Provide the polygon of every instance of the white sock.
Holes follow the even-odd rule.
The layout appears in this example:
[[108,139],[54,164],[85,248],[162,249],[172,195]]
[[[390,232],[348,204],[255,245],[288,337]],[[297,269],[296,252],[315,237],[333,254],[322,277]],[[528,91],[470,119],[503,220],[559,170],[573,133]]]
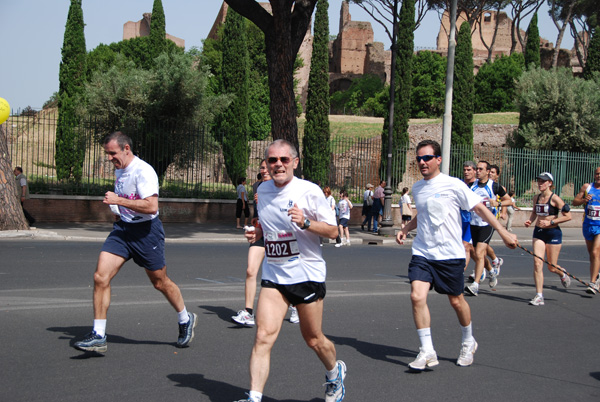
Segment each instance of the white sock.
[[257,391],[249,391],[248,395],[251,400],[257,402],[261,402],[263,394]]
[[102,337],[104,337],[106,332],[106,326],[107,320],[105,319],[94,319],[93,331],[97,333],[96,334]]
[[189,320],[189,316],[187,310],[184,305],[184,309],[180,312],[178,312],[178,316],[179,324],[184,324],[188,322]]
[[461,326],[462,334],[462,343],[466,343],[470,344],[474,342],[474,339],[472,335],[472,323],[471,323],[467,326]]
[[339,367],[336,361],[335,367],[331,370],[326,373],[327,380],[334,380],[338,377],[339,371]]
[[497,257],[491,262],[494,264],[500,263],[499,262],[499,258]]
[[421,345],[421,349],[425,351],[434,351],[431,334],[431,329],[429,328],[423,328],[421,329],[417,329],[417,331],[420,341]]

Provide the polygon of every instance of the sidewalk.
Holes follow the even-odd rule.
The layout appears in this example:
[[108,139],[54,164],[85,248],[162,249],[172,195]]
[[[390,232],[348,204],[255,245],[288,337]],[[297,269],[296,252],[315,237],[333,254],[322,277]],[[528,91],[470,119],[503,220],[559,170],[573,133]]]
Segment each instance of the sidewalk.
[[[40,223],[30,230],[18,231],[14,230],[0,231],[0,239],[25,238],[32,238],[38,240],[53,240],[92,241],[103,242],[112,229],[112,225],[108,223]],[[242,230],[236,229],[234,224],[228,225],[218,223],[164,223],[166,242],[181,242],[202,243],[219,242],[246,243]],[[351,226],[350,230],[351,244],[360,244],[396,245],[395,237],[374,235],[369,232],[361,230],[360,226]],[[574,243],[585,244],[581,232],[581,228],[562,228],[563,234],[563,243]],[[521,244],[525,247],[531,247],[532,228],[513,227],[513,233],[516,234]],[[503,244],[497,233],[493,237],[491,244]],[[411,244],[413,239],[407,239],[406,244]]]

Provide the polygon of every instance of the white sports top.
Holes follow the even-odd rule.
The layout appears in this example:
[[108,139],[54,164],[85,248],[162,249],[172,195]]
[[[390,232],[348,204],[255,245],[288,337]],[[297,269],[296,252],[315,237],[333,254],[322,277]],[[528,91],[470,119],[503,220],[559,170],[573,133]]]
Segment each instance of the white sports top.
[[[131,200],[144,199],[154,195],[158,196],[159,190],[158,177],[152,166],[135,156],[133,160],[125,169],[116,169],[115,193],[120,197],[127,198]],[[158,212],[155,214],[143,214],[119,205],[119,212],[123,221],[130,223],[136,223],[151,220],[158,216]]]
[[326,264],[323,258],[318,235],[302,229],[292,222],[287,210],[296,204],[310,221],[321,221],[333,226],[337,226],[336,217],[322,191],[316,184],[295,177],[283,188],[276,187],[273,180],[263,183],[258,189],[258,209],[265,242],[265,252],[266,256],[262,268],[262,279],[271,281],[278,284],[287,285],[310,281],[319,282],[324,282],[326,275]]
[[417,182],[412,189],[414,201],[417,211],[417,218],[418,222],[417,233],[412,246],[413,255],[418,255],[431,260],[441,260],[465,258],[465,251],[462,242],[462,222],[460,209],[469,211],[482,201],[481,197],[474,193],[459,179],[441,173],[432,179],[427,180],[423,179]]

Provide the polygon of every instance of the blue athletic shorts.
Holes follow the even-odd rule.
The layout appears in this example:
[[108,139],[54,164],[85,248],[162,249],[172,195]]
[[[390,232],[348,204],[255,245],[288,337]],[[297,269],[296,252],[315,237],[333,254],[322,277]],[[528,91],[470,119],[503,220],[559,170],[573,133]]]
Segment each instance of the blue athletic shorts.
[[533,233],[533,238],[542,240],[545,244],[562,244],[562,232],[559,227],[553,228],[542,228],[535,226]]
[[588,220],[584,220],[582,227],[582,231],[584,239],[589,241],[593,241],[595,236],[599,235],[600,233],[600,225],[591,225],[586,221]]
[[463,220],[462,225],[462,240],[466,242],[471,243],[472,239],[471,230],[471,226],[469,222],[464,222]]
[[127,223],[121,220],[114,223],[113,230],[109,235],[104,243],[102,250],[122,257],[128,260],[132,258],[136,264],[150,271],[155,271],[163,268],[166,264],[164,249],[164,245],[165,235],[162,223],[158,217],[151,220],[138,223]]
[[349,226],[348,225],[349,219],[345,218],[340,218],[339,223],[341,226],[345,228]]
[[276,289],[294,306],[304,303],[308,304],[324,298],[326,294],[326,288],[325,283],[309,281],[288,285],[277,284],[271,281],[265,280],[261,280],[261,287],[266,288],[272,288]]
[[410,282],[417,280],[430,283],[432,288],[438,293],[456,296],[463,294],[464,284],[464,277],[465,259],[433,260],[429,260],[421,256],[413,256],[409,264],[408,274]]

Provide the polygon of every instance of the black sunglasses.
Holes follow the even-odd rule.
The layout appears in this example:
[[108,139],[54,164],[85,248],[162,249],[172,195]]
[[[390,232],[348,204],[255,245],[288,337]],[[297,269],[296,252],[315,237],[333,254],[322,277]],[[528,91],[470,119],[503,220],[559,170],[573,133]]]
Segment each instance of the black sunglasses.
[[437,158],[441,156],[437,155],[425,155],[421,156],[416,156],[417,163],[423,161],[428,162],[432,160],[433,158]]
[[292,158],[283,156],[285,157],[271,157],[267,158],[267,160],[269,164],[274,164],[278,162],[276,161],[280,161],[284,164],[288,164],[291,162]]

